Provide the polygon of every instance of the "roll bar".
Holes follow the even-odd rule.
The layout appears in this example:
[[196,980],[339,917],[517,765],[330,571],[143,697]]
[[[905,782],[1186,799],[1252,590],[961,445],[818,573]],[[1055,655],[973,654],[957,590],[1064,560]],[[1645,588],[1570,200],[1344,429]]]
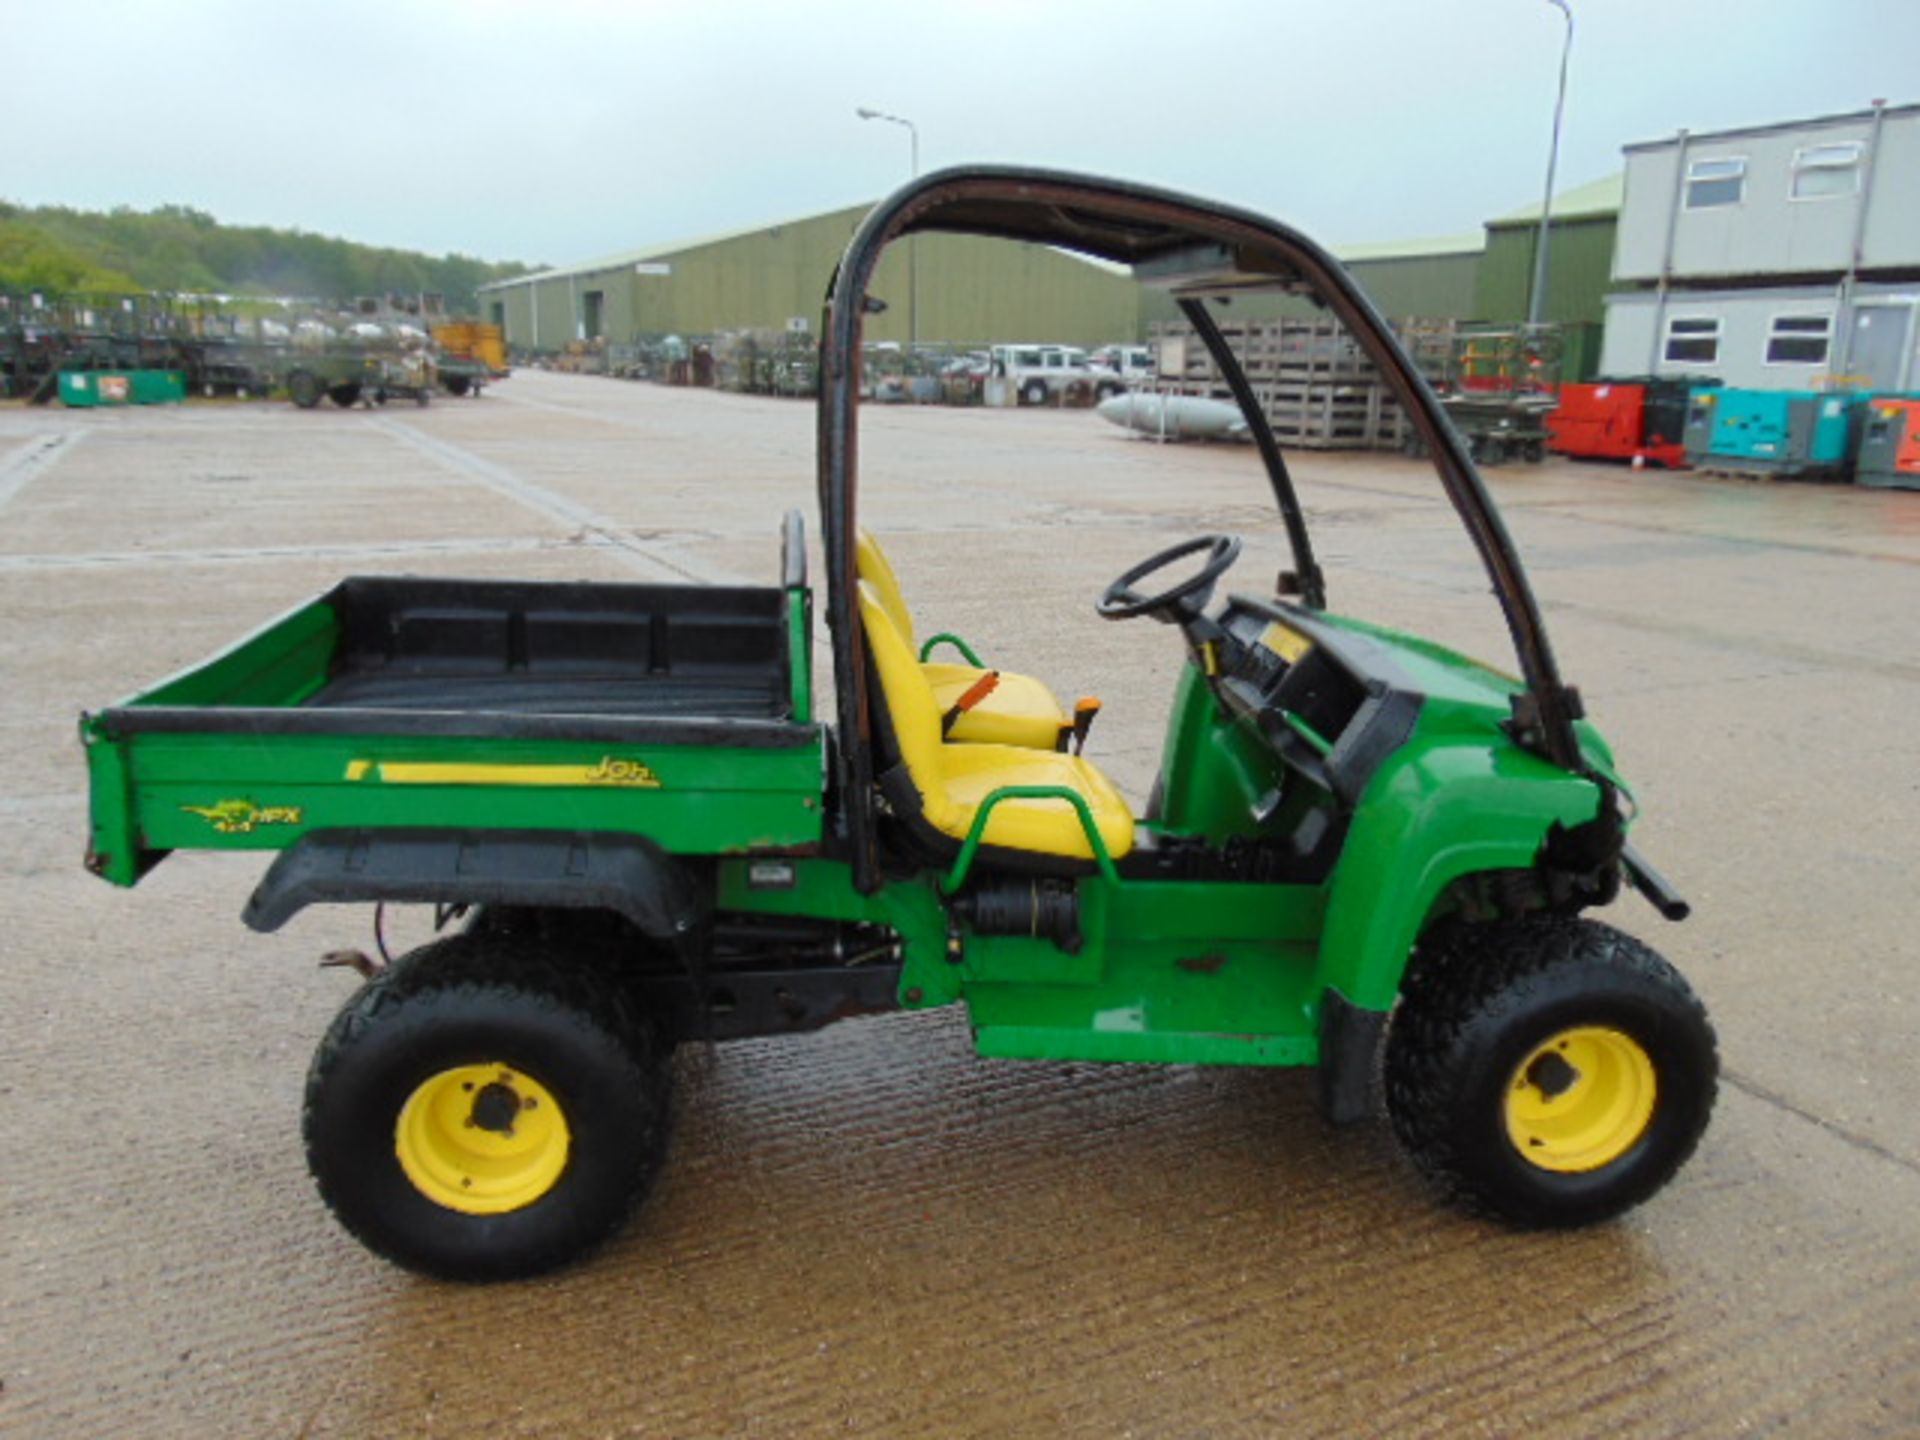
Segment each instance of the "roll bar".
[[1433,457],[1443,488],[1476,547],[1506,618],[1527,692],[1516,699],[1514,731],[1519,742],[1565,769],[1586,772],[1572,723],[1580,714],[1577,693],[1562,683],[1541,613],[1514,545],[1462,441],[1427,383],[1370,301],[1334,256],[1293,228],[1248,211],[1119,181],[1019,167],[972,166],[944,169],[916,179],[879,203],[854,232],[828,290],[817,417],[817,483],[827,571],[827,620],[833,648],[839,732],[835,779],[856,886],[869,891],[879,884],[872,763],[873,727],[864,644],[854,600],[858,481],[857,409],[868,287],[885,246],[912,233],[968,234],[1048,245],[1130,266],[1140,280],[1172,288],[1237,397],[1262,455],[1294,550],[1296,587],[1305,604],[1319,608],[1325,591],[1284,461],[1238,362],[1199,301],[1202,296],[1279,286],[1309,294],[1339,317],[1377,369]]

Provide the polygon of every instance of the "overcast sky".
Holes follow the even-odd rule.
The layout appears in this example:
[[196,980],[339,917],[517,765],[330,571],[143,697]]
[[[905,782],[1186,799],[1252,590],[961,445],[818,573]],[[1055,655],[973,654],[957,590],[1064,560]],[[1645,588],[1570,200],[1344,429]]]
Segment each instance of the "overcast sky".
[[[98,208],[184,202],[229,221],[294,226],[374,243],[554,263],[816,212],[875,198],[908,174],[908,133],[854,117],[858,105],[893,111],[918,123],[922,169],[971,160],[1038,163],[1158,183],[1261,208],[1332,244],[1456,234],[1539,197],[1564,23],[1546,0],[1268,0],[1258,3],[1014,0],[587,3],[583,0],[331,0],[319,6],[244,0],[0,0],[10,140],[0,164],[0,198]],[[1618,170],[1620,144],[1674,133],[1920,100],[1920,0],[1572,0],[1577,19],[1559,176],[1564,189]]]

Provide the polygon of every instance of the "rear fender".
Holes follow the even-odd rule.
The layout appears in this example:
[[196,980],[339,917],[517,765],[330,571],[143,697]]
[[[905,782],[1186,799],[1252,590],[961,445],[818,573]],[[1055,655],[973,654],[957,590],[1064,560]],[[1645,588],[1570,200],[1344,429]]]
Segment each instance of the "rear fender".
[[610,911],[626,918],[643,934],[684,948],[701,928],[705,913],[700,890],[683,864],[643,836],[591,832],[430,829],[335,829],[310,832],[278,856],[246,904],[242,918],[254,931],[273,932],[306,906],[318,903],[410,902]]

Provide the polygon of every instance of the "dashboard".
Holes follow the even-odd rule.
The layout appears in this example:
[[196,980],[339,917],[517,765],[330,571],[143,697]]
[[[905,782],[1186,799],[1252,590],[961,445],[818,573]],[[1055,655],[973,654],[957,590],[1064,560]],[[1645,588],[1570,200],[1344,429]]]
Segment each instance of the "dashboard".
[[1385,647],[1367,637],[1323,623],[1310,610],[1236,594],[1221,617],[1219,695],[1230,711],[1256,725],[1286,765],[1348,806],[1356,802],[1378,765],[1411,736],[1423,702]]

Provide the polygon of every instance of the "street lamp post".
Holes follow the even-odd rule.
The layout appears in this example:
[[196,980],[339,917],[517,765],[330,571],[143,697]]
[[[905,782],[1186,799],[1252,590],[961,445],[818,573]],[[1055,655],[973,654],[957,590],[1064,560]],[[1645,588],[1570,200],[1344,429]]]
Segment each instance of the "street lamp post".
[[1549,232],[1557,157],[1565,95],[1567,72],[1574,27],[1573,15],[1566,0],[1545,0],[1563,13],[1566,22],[1544,195],[1537,241],[1533,281],[1529,305],[1528,322],[1530,326],[1540,324],[1548,275]]
[[[917,128],[911,120],[865,107],[856,109],[856,115],[863,120],[877,120],[902,126],[908,130],[910,138],[910,158],[912,178],[918,179],[918,139]],[[910,348],[917,345],[917,237],[908,237],[909,290],[909,322]]]

